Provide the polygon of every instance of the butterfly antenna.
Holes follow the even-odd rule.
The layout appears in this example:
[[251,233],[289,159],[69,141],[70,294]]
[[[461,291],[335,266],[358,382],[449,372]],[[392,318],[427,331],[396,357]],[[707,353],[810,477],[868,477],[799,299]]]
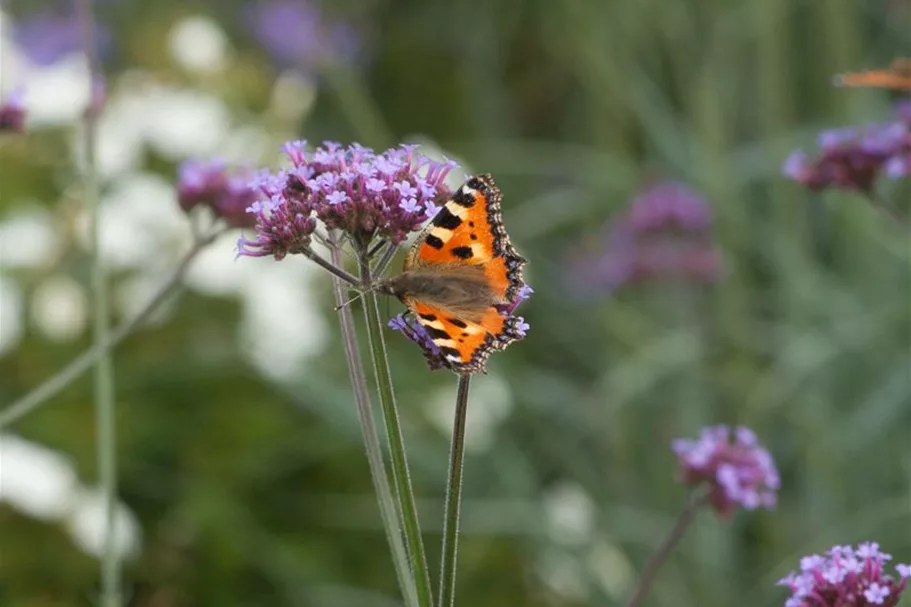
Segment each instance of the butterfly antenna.
[[361,291],[353,297],[338,305],[334,307],[334,311],[338,311],[343,308],[365,296],[368,293],[375,291],[379,288],[379,285],[375,285],[372,287]]

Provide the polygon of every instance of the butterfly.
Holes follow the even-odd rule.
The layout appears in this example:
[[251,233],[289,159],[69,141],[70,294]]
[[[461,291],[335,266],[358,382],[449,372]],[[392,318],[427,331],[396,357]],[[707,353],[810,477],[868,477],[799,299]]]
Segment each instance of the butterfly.
[[911,91],[911,58],[898,58],[893,60],[889,68],[882,70],[873,70],[842,74],[835,77],[834,82],[836,86],[861,87],[871,87],[886,88]]
[[524,286],[523,267],[526,263],[511,244],[502,222],[501,207],[502,194],[490,174],[482,174],[468,179],[445,204],[419,236],[406,256],[402,273],[382,281],[377,287],[380,292],[397,297],[403,302],[444,358],[446,366],[459,373],[486,373],[486,361],[492,352],[503,349],[523,335],[519,318],[502,314],[501,309],[516,303]]

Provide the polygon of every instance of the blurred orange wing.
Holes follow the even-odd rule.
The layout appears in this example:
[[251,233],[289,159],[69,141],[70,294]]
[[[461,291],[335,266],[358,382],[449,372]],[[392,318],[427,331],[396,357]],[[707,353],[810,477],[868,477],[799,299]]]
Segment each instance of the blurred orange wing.
[[900,58],[893,61],[889,68],[885,70],[873,70],[842,74],[836,76],[834,82],[837,86],[856,87],[867,87],[886,88],[898,90],[911,90],[911,58]]

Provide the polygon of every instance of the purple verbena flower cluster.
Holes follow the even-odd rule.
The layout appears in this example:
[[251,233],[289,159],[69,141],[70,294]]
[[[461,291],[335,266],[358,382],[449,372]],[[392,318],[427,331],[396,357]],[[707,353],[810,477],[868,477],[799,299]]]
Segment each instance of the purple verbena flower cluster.
[[855,190],[868,193],[881,173],[894,180],[911,175],[911,102],[904,102],[897,107],[895,119],[891,122],[860,127],[849,127],[822,132],[818,138],[819,153],[815,158],[800,150],[796,150],[785,160],[782,170],[785,175],[812,191],[820,191],[831,188]]
[[350,59],[358,52],[360,41],[354,30],[345,23],[332,23],[325,18],[317,6],[306,0],[275,0],[270,2],[260,3],[251,8],[249,15],[254,36],[279,65],[286,67],[294,67],[311,70],[326,62],[338,59]]
[[722,255],[714,244],[712,236],[713,215],[711,209],[702,197],[685,185],[673,182],[664,182],[653,185],[634,198],[628,210],[608,225],[606,234],[593,250],[578,255],[573,263],[575,279],[582,291],[610,291],[627,284],[638,284],[670,279],[679,279],[698,284],[713,283],[721,277],[723,270]]
[[[59,3],[50,9],[24,17],[15,23],[13,29],[13,37],[17,45],[34,65],[50,66],[71,53],[81,52],[83,45],[82,25],[78,17],[67,10],[69,7],[64,3]],[[94,36],[98,53],[102,54],[109,48],[111,40],[109,32],[96,22]]]
[[671,446],[677,455],[682,482],[693,487],[707,484],[709,490],[708,499],[718,515],[724,517],[730,515],[738,505],[750,510],[760,507],[773,508],[776,502],[776,493],[780,483],[779,475],[769,452],[760,445],[754,433],[746,427],[737,427],[732,442],[730,427],[722,425],[703,429],[698,440],[676,439]]
[[[410,313],[400,313],[387,322],[389,327],[400,332],[421,347],[430,369],[434,370],[446,368],[450,368],[450,364],[424,328]],[[514,302],[498,307],[498,309],[503,316],[510,316],[522,302],[530,298],[534,291],[532,287],[524,285],[519,291]],[[521,317],[516,317],[516,327],[518,335],[523,338],[531,326]]]
[[823,556],[815,554],[801,558],[799,572],[792,572],[777,583],[789,587],[793,594],[785,603],[785,607],[895,607],[911,576],[911,565],[900,564],[895,567],[899,580],[885,573],[884,565],[893,557],[880,551],[877,542],[861,543],[856,549],[849,546],[835,546]]
[[24,103],[24,89],[18,88],[10,92],[5,99],[0,100],[0,132],[22,132],[24,128],[26,113]]
[[417,231],[452,194],[444,179],[456,165],[453,161],[435,162],[417,153],[414,145],[404,145],[378,154],[358,144],[345,147],[329,141],[311,151],[302,140],[285,143],[283,150],[293,166],[289,169],[262,174],[255,184],[259,199],[248,208],[255,218],[256,236],[252,239],[241,238],[238,244],[238,254],[257,257],[271,255],[278,259],[306,247],[319,219],[328,229],[338,229],[364,244],[374,238],[387,240],[397,247],[412,232]]
[[245,171],[230,172],[226,164],[219,160],[204,161],[190,160],[182,163],[179,169],[178,189],[178,201],[182,209],[187,212],[199,206],[207,207],[218,217],[223,218],[230,227],[253,227],[255,219],[247,210],[255,201],[257,194],[250,185],[250,175]]

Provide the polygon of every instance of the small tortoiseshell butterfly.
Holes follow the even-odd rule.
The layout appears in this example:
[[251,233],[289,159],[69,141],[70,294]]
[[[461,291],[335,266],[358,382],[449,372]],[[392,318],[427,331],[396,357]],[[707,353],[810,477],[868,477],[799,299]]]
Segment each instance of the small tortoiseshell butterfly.
[[487,360],[492,351],[503,349],[521,337],[517,317],[502,315],[499,308],[515,303],[524,284],[522,268],[526,262],[512,246],[502,223],[501,208],[502,194],[489,173],[469,178],[443,207],[419,236],[406,257],[402,274],[384,280],[377,288],[381,292],[398,297],[408,308],[439,350],[451,369],[459,373],[485,373]]
[[911,90],[911,58],[898,58],[893,61],[888,69],[865,71],[842,74],[835,77],[834,82],[836,86],[859,87],[869,87],[886,88],[898,90]]

